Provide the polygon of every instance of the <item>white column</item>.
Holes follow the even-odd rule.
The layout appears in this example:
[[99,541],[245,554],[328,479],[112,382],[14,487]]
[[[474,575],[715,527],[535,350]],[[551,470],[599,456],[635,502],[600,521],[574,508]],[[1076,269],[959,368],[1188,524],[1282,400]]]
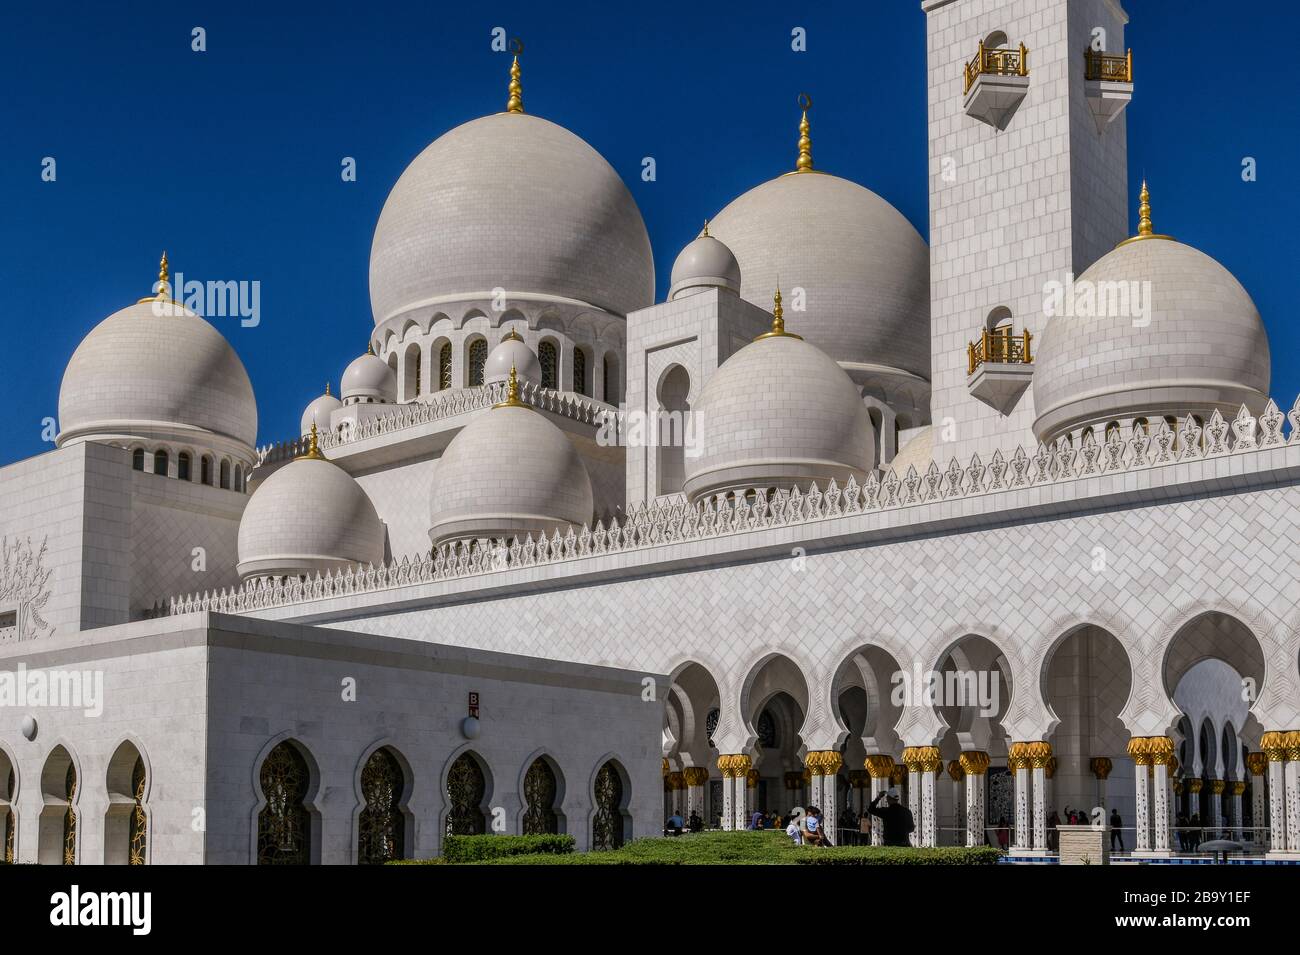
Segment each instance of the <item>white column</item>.
[[1158,852],[1168,852],[1170,848],[1168,764],[1162,761],[1154,764],[1154,776],[1152,781],[1154,801],[1153,818],[1153,848]]
[[823,824],[830,842],[837,846],[841,844],[841,836],[838,830],[839,821],[837,801],[838,797],[838,774],[843,762],[841,754],[835,751],[822,751],[821,758],[823,789]]
[[1231,839],[1240,842],[1244,840],[1243,799],[1244,781],[1232,781],[1228,784],[1231,789],[1230,803],[1231,811],[1231,824],[1232,828]]
[[1250,781],[1252,792],[1252,830],[1250,834],[1252,841],[1259,845],[1267,845],[1269,841],[1268,836],[1268,808],[1266,779],[1265,775],[1268,765],[1267,757],[1262,753],[1251,752],[1247,758],[1251,776]]
[[1285,803],[1287,847],[1291,852],[1300,851],[1300,733],[1288,733],[1288,737],[1295,737],[1295,745],[1288,748],[1288,757],[1285,767],[1284,775],[1286,795]]
[[[1284,851],[1289,847],[1287,825],[1287,803],[1285,761],[1286,750],[1281,744],[1282,733],[1266,733],[1263,744],[1268,760],[1268,786],[1270,846],[1271,851]],[[1268,737],[1278,737],[1270,741]]]
[[753,765],[749,755],[741,754],[736,757],[736,775],[734,781],[735,791],[733,798],[736,814],[735,829],[742,830],[747,828],[750,814],[749,805],[749,798],[748,774]]
[[1136,795],[1135,820],[1136,832],[1135,851],[1145,852],[1150,850],[1149,805],[1149,775],[1148,771],[1149,757],[1143,756],[1135,767]]
[[722,787],[723,801],[721,817],[721,825],[723,829],[729,831],[734,830],[735,824],[734,788],[736,771],[735,762],[739,757],[734,754],[725,754],[718,757],[718,766],[723,775],[723,783]]
[[[873,755],[866,758],[866,765],[871,778],[870,802],[874,802],[881,793],[887,791],[891,783],[890,773],[893,767],[892,757],[879,755]],[[880,845],[883,840],[883,822],[877,817],[871,816],[871,845]]]
[[1046,824],[1045,793],[1046,785],[1045,768],[1041,760],[1035,758],[1032,770],[1033,830],[1033,848],[1043,850],[1047,849],[1046,836]]
[[[1030,773],[1027,756],[1018,751],[1013,755],[1009,755],[1008,760],[1014,774],[1014,793],[1015,813],[1012,849],[1023,850],[1031,847],[1029,791],[1030,783]],[[1012,749],[1022,748],[1027,744],[1013,744]]]
[[952,845],[961,845],[964,839],[963,833],[966,818],[964,788],[965,782],[964,771],[962,776],[952,780],[953,829],[952,840]]
[[966,846],[982,846],[986,842],[985,819],[985,792],[986,772],[989,762],[988,754],[981,751],[970,751],[961,753],[960,760],[961,764],[966,773],[965,787],[966,809]]
[[[918,846],[922,844],[922,789],[920,763],[913,760],[908,762],[908,798],[909,808],[912,814],[915,828],[909,839],[913,846]],[[905,751],[905,760],[908,755]]]

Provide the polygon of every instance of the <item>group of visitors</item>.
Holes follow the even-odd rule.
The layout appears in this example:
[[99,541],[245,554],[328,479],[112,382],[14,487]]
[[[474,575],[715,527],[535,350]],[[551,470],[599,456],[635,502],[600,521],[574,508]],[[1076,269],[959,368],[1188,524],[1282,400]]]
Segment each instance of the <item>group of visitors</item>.
[[1189,816],[1180,812],[1176,817],[1175,826],[1175,833],[1181,851],[1198,851],[1204,835],[1200,813],[1194,813]]
[[704,828],[704,821],[696,811],[692,811],[688,821],[684,821],[680,813],[676,811],[665,821],[665,835],[681,835],[685,829],[689,828],[689,831],[694,833],[701,832]]
[[822,809],[812,805],[803,813],[793,812],[789,818],[785,832],[795,845],[807,845],[829,847],[834,844],[824,828]]

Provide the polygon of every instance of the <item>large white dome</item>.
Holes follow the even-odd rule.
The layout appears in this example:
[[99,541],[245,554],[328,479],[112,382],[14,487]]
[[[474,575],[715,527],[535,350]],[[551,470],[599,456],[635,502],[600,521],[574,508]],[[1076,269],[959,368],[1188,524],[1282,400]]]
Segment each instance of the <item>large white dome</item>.
[[833,477],[842,484],[852,475],[861,481],[874,465],[874,437],[871,419],[852,380],[834,361],[814,345],[790,334],[763,336],[731,356],[704,386],[696,412],[699,454],[686,453],[684,489],[690,499],[748,489],[806,487],[815,481],[823,490]]
[[550,296],[592,305],[620,315],[654,303],[654,272],[650,240],[635,201],[615,170],[587,142],[552,122],[527,114],[503,113],[476,119],[451,130],[431,144],[408,166],[390,193],[376,225],[370,261],[371,298],[375,324],[438,300],[490,295],[493,288],[503,287],[508,294]]
[[300,457],[276,471],[255,490],[242,515],[238,536],[238,571],[241,576],[296,576],[341,569],[358,564],[381,563],[384,557],[385,529],[370,499],[356,481],[339,467],[320,457]]
[[99,437],[147,437],[204,443],[213,435],[252,449],[256,439],[257,410],[250,378],[233,348],[215,328],[186,307],[168,301],[149,299],[124,308],[103,320],[82,341],[67,364],[59,394],[59,445]]
[[1215,409],[1232,418],[1243,403],[1259,411],[1266,402],[1270,383],[1270,350],[1265,328],[1250,295],[1220,263],[1196,249],[1159,235],[1124,243],[1100,259],[1076,281],[1076,288],[1137,289],[1150,300],[1149,316],[1134,308],[1094,307],[1087,316],[1056,315],[1048,320],[1035,356],[1033,383],[1036,435],[1045,442],[1080,427],[1138,416],[1199,414],[1207,418]]
[[590,478],[576,448],[559,428],[540,413],[528,407],[496,406],[466,426],[451,442],[437,464],[432,485],[430,538],[435,546],[449,540],[479,538],[506,539],[566,530],[569,525],[582,525],[593,520],[593,493]]
[[742,298],[765,309],[775,286],[806,290],[806,312],[795,313],[800,333],[836,361],[882,365],[930,378],[929,253],[925,242],[904,216],[878,195],[848,180],[816,172],[789,173],[755,187],[733,201],[709,223],[709,233],[724,243],[739,261]]

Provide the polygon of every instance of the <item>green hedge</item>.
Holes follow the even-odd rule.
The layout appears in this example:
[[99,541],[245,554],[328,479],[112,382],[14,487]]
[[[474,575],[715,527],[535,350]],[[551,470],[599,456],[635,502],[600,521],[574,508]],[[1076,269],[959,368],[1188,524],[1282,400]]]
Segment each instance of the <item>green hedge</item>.
[[840,847],[799,852],[795,861],[804,865],[997,865],[1002,854],[999,849],[988,847],[951,847],[919,848],[866,846],[862,847]]
[[570,835],[489,835],[460,836],[446,836],[443,842],[442,859],[448,863],[475,863],[516,856],[531,855],[557,856],[573,853],[576,840]]

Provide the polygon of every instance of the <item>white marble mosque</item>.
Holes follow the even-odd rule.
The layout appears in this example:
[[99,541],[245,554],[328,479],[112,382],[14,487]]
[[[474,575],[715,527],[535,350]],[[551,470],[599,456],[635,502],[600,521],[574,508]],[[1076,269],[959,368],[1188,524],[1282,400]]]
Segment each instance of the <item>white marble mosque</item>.
[[659,832],[672,809],[724,828],[745,827],[751,812],[820,804],[832,829],[855,833],[864,802],[893,785],[914,812],[918,846],[1006,843],[1013,861],[1054,861],[1054,823],[1072,810],[1119,812],[1123,842],[1113,861],[1187,858],[1186,829],[1236,840],[1257,861],[1300,862],[1300,410],[1271,401],[1269,336],[1247,289],[1160,214],[1160,184],[1129,181],[1125,106],[1142,85],[1118,0],[924,0],[929,126],[929,242],[882,196],[840,174],[856,157],[813,153],[814,126],[865,120],[790,108],[791,153],[771,156],[771,178],[697,218],[708,223],[675,260],[666,301],[656,302],[651,239],[621,175],[577,134],[543,118],[514,59],[504,107],[439,135],[398,178],[377,221],[369,265],[372,321],[355,316],[360,355],[305,406],[300,432],[260,446],[254,384],[216,324],[172,298],[168,261],[149,295],[95,323],[66,365],[54,449],[0,468],[0,799],[6,860],[54,863],[364,863],[436,856],[447,833],[571,833],[584,851]]

